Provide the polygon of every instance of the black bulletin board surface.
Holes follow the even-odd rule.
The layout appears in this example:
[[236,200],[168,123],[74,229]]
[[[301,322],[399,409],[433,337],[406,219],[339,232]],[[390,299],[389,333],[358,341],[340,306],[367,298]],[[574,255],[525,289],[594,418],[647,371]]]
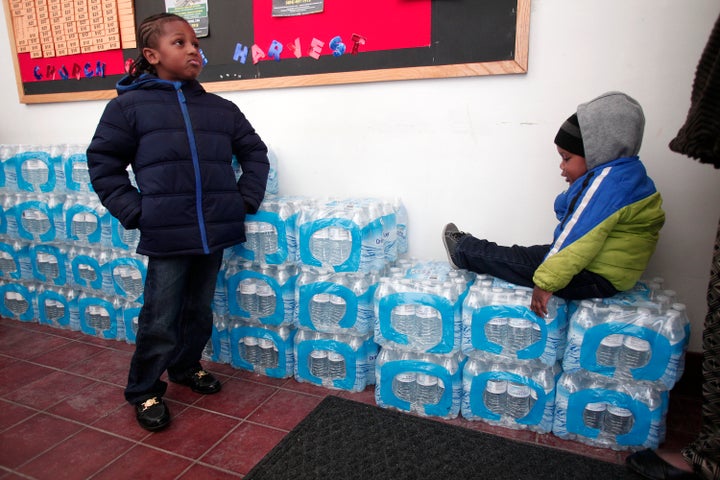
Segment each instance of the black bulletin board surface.
[[[199,40],[207,62],[199,79],[207,91],[225,91],[434,78],[527,73],[527,63],[530,0],[431,0],[431,44],[423,47],[349,53],[339,56],[323,55],[316,59],[307,56],[280,60],[239,63],[233,60],[235,41],[240,37],[248,44],[254,36],[253,2],[249,0],[208,0],[210,35]],[[123,75],[23,83],[18,76],[19,97],[22,103],[60,102],[111,98],[115,96],[114,85]],[[136,26],[143,18],[164,10],[164,0],[138,0],[134,2]],[[136,58],[137,50],[122,50],[124,59]],[[8,27],[12,38],[12,23]],[[360,2],[355,4],[360,8],[364,5]]]

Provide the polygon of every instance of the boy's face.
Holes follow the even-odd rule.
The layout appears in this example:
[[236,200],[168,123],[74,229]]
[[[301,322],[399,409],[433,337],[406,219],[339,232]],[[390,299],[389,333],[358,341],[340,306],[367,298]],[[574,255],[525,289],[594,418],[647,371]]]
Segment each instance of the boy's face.
[[163,33],[157,37],[157,48],[144,48],[143,53],[147,59],[156,69],[159,78],[172,81],[184,81],[196,79],[202,69],[202,61],[199,48],[199,43],[195,33],[191,26],[186,21],[169,21],[163,25]]
[[562,159],[560,165],[561,171],[561,175],[565,178],[567,182],[571,184],[576,180],[587,172],[587,167],[585,158],[579,155],[570,152],[557,146],[557,149]]

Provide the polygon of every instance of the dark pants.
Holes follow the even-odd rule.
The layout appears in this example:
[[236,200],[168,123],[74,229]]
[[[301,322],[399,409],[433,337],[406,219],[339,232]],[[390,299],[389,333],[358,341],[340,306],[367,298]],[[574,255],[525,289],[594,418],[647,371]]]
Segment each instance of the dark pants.
[[[481,274],[488,274],[514,284],[532,288],[534,284],[532,279],[535,272],[544,259],[549,250],[550,245],[537,245],[526,247],[514,245],[510,247],[499,246],[495,243],[473,237],[468,235],[458,243],[455,255],[459,267]],[[553,293],[558,297],[568,300],[611,297],[619,292],[612,284],[603,277],[587,270],[583,270],[574,277],[566,287]]]
[[135,352],[132,358],[125,395],[126,400],[133,405],[155,396],[163,396],[168,384],[159,379],[166,369],[171,380],[182,378],[185,374],[199,369],[202,352],[212,334],[213,317],[211,306],[223,254],[222,251],[209,255],[162,257],[149,257],[144,293],[144,303],[139,316]]

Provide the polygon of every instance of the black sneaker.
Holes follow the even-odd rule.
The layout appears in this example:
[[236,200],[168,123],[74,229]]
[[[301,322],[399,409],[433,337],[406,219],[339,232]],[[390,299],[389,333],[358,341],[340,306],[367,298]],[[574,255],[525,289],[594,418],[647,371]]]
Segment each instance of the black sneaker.
[[442,238],[448,259],[448,261],[453,268],[459,269],[455,255],[458,243],[469,234],[459,231],[454,223],[448,223],[444,228],[442,234]]
[[136,411],[136,418],[141,427],[150,431],[157,431],[166,427],[170,422],[170,414],[168,409],[161,397],[153,397],[145,401],[135,405]]
[[176,383],[188,386],[190,387],[192,391],[202,394],[213,394],[219,392],[221,389],[221,382],[215,378],[212,374],[204,370],[201,369],[194,372],[190,372],[183,377],[178,379],[171,378],[170,380]]

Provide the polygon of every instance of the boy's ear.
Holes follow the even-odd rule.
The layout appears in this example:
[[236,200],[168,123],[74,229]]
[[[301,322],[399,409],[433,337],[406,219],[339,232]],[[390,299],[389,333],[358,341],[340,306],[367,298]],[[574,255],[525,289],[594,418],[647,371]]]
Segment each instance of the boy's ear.
[[156,65],[159,61],[159,55],[157,51],[157,50],[150,48],[147,47],[143,49],[142,54],[151,65]]

